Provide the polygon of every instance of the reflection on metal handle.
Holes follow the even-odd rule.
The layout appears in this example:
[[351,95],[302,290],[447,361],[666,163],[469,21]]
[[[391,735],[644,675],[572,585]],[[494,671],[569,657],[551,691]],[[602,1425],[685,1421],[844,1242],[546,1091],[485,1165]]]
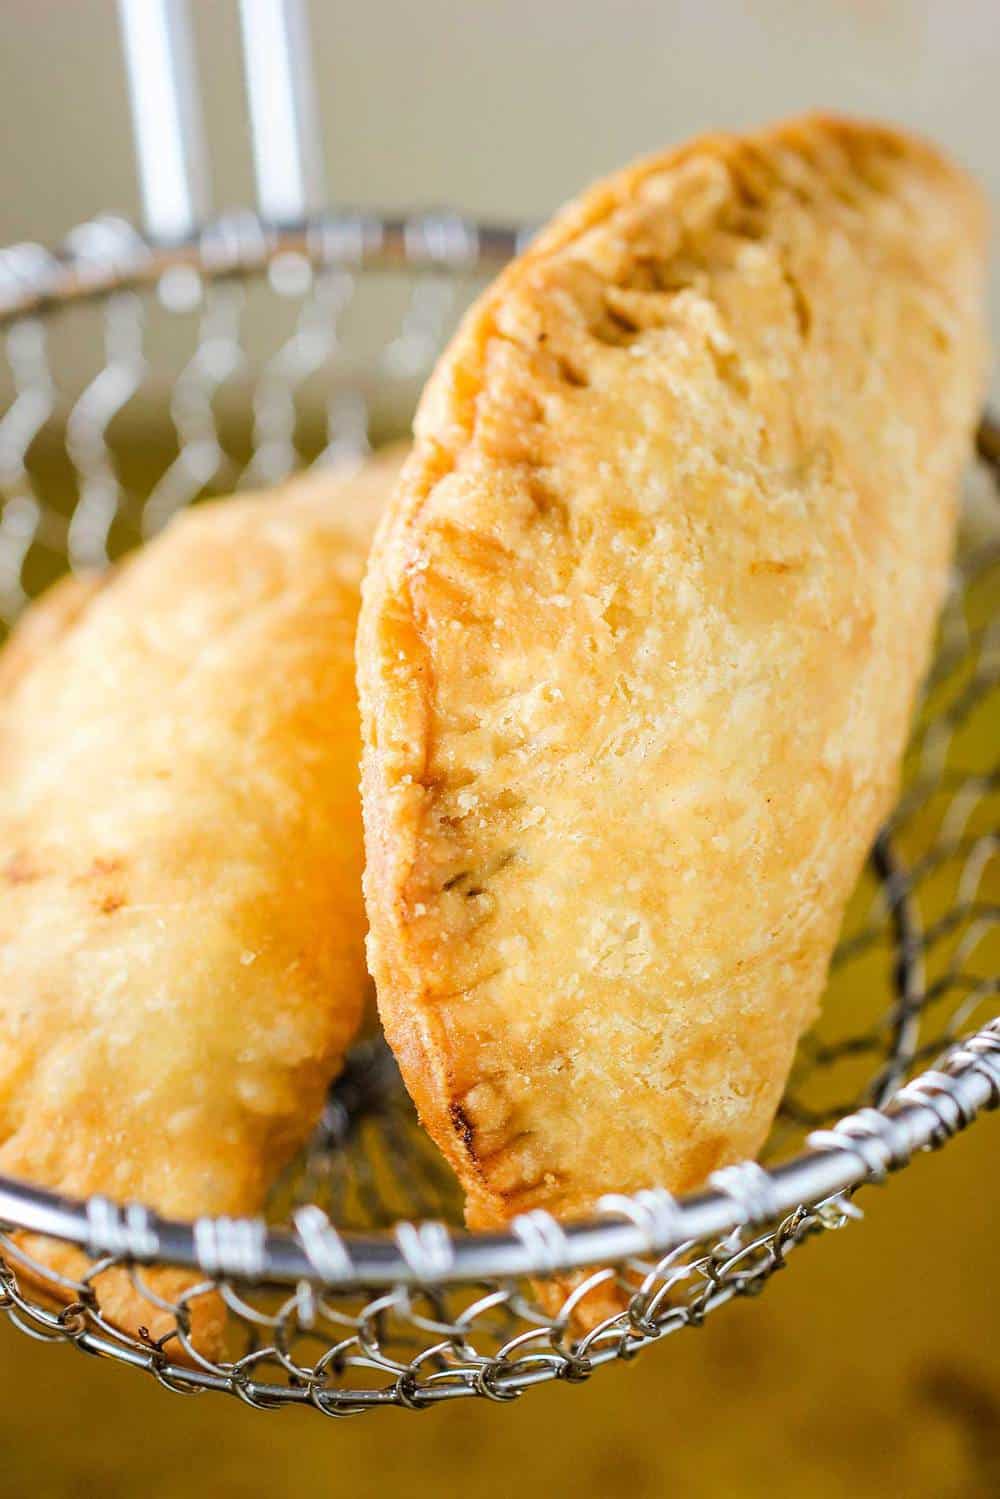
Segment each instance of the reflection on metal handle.
[[311,67],[307,17],[304,0],[240,0],[245,69],[259,210],[264,221],[280,225],[300,224],[326,206],[326,196],[314,82]]
[[194,235],[208,213],[208,177],[189,18],[186,0],[118,0],[133,122],[136,153],[146,227],[151,240],[174,243]]

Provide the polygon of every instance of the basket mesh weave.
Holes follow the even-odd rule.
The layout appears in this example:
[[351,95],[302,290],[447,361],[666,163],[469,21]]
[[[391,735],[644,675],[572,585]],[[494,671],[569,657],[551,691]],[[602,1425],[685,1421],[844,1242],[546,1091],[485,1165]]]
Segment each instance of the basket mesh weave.
[[[310,461],[349,461],[406,424],[419,385],[487,258],[472,230],[452,220],[418,224],[402,242],[423,273],[366,269],[364,222],[289,247],[242,218],[169,264],[152,264],[149,250],[125,224],[103,220],[78,231],[65,264],[28,245],[0,256],[6,366],[0,373],[0,615],[5,623],[67,567],[103,565],[160,528],[177,509],[204,496],[274,481]],[[563,1249],[561,1231],[542,1213],[516,1226],[537,1273],[531,1282],[488,1272],[483,1280],[449,1275],[452,1241],[440,1224],[460,1225],[460,1191],[417,1122],[385,1044],[370,1038],[356,1046],[309,1146],[272,1194],[270,1222],[294,1221],[306,1245],[330,1223],[343,1230],[382,1231],[411,1273],[364,1289],[327,1254],[311,1253],[315,1272],[279,1286],[268,1277],[261,1224],[229,1225],[202,1225],[198,1246],[205,1277],[172,1308],[176,1329],[158,1342],[121,1334],[101,1316],[102,1274],[121,1262],[142,1287],[142,1258],[156,1261],[156,1237],[143,1249],[141,1214],[126,1235],[111,1204],[89,1204],[90,1244],[104,1251],[81,1282],[61,1282],[13,1239],[19,1216],[6,1205],[0,1229],[0,1306],[23,1331],[134,1363],[174,1390],[222,1389],[261,1407],[303,1403],[330,1415],[472,1395],[504,1400],[547,1378],[579,1379],[761,1286],[804,1238],[857,1214],[847,1192],[778,1212],[771,1175],[749,1164],[712,1179],[738,1206],[732,1231],[588,1270],[558,1311],[538,1290]],[[850,1142],[868,1180],[906,1161],[871,1115],[954,1041],[979,1029],[977,1047],[959,1056],[990,1083],[986,1104],[1000,1099],[1000,1032],[983,1030],[999,1011],[1000,886],[997,729],[1000,706],[1000,514],[995,430],[984,427],[979,465],[970,477],[952,589],[941,623],[939,649],[907,754],[902,798],[875,848],[846,920],[820,1022],[803,1041],[764,1162]],[[227,1359],[206,1361],[188,1341],[191,1302],[217,1288],[229,1306]],[[637,1225],[651,1245],[676,1239],[676,1204],[656,1190],[604,1206]],[[949,1094],[947,1072],[932,1072],[909,1097],[935,1106],[934,1144],[970,1121],[972,1111]],[[631,1302],[583,1336],[573,1308],[617,1283]]]

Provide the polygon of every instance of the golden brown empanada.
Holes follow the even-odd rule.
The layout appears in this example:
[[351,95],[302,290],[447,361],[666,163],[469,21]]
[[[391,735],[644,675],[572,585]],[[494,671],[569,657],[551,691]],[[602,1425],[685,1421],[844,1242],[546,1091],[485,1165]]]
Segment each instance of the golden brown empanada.
[[875,125],[811,116],[743,137],[711,136],[618,173],[571,204],[469,312],[420,404],[416,445],[379,534],[366,581],[359,634],[370,956],[384,1024],[423,1120],[465,1185],[470,1223],[493,1226],[528,1208],[583,1215],[603,1193],[660,1184],[683,1191],[764,1142],[800,1035],[816,1010],[845,902],[893,796],[907,724],[946,577],[959,480],[983,383],[984,206],[970,181],[926,143]]
[[[120,566],[100,590],[88,582],[62,584],[28,614],[6,650],[0,728],[0,1171],[69,1193],[142,1201],[171,1216],[242,1215],[259,1210],[275,1174],[308,1134],[361,1016],[366,990],[354,639],[360,581],[375,519],[401,462],[396,450],[347,478],[323,473],[292,482],[282,491],[197,508]],[[111,1269],[97,1281],[102,1314],[116,1325],[159,1338],[174,1318],[137,1294],[125,1271]],[[219,1352],[223,1307],[216,1297],[200,1297],[191,1306],[194,1344],[205,1353]],[[76,1276],[87,1262],[78,1251],[32,1240],[30,1250],[54,1269]],[[148,1271],[153,1292],[171,1301],[198,1279],[181,1271]]]

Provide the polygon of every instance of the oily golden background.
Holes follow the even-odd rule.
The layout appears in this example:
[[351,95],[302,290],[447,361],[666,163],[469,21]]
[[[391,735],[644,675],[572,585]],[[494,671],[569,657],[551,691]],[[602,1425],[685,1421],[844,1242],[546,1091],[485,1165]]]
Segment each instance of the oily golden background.
[[422,1413],[387,1411],[330,1423],[312,1412],[261,1413],[215,1395],[172,1397],[144,1375],[61,1348],[42,1347],[0,1326],[0,1494],[5,1499],[238,1499],[327,1494],[361,1499],[462,1494],[472,1499],[507,1499],[514,1494],[631,1499],[882,1499],[989,1499],[1000,1492],[1000,1304],[995,1292],[1000,1116],[984,1119],[939,1156],[920,1159],[888,1186],[861,1194],[866,1220],[805,1246],[757,1300],[724,1307],[699,1330],[683,1331],[628,1365],[599,1371],[586,1385],[537,1388],[509,1406],[466,1401]]

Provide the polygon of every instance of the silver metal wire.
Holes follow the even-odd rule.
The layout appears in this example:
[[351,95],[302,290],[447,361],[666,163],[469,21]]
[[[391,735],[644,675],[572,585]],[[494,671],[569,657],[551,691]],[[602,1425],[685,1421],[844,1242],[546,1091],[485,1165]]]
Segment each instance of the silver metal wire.
[[[590,1222],[562,1225],[541,1211],[521,1216],[504,1235],[463,1233],[456,1185],[416,1122],[390,1055],[378,1040],[356,1046],[309,1147],[275,1191],[267,1220],[168,1222],[142,1205],[71,1201],[23,1183],[0,1179],[0,1308],[26,1333],[145,1368],[173,1391],[223,1390],[260,1409],[295,1403],[331,1415],[475,1396],[503,1401],[553,1377],[576,1381],[762,1286],[799,1242],[856,1217],[853,1192],[904,1167],[916,1151],[938,1147],[1000,1100],[1000,877],[995,717],[1000,704],[1000,509],[996,494],[1000,431],[984,422],[939,652],[908,754],[903,796],[877,844],[843,932],[820,1025],[803,1043],[766,1159],[717,1171],[703,1192],[678,1200],[659,1188],[603,1198]],[[0,254],[0,615],[6,621],[65,567],[102,564],[157,530],[179,506],[313,462],[360,452],[404,427],[427,366],[477,282],[519,247],[521,232],[440,214],[395,218],[338,213],[286,230],[240,214],[166,249],[114,219],[83,226],[57,255],[26,244]],[[193,1268],[197,1281],[173,1303],[146,1293],[173,1314],[173,1330],[157,1342],[120,1332],[102,1313],[102,1277],[120,1265],[137,1281],[163,1263]],[[227,1307],[227,1356],[210,1360],[191,1344],[191,1307],[212,1290]],[[81,1246],[94,1263],[80,1280],[56,1276],[20,1236],[25,1229]]]
[[183,0],[118,0],[121,36],[125,59],[137,162],[146,230],[153,239],[172,244],[191,235],[208,216],[210,199],[208,166],[189,10]]

